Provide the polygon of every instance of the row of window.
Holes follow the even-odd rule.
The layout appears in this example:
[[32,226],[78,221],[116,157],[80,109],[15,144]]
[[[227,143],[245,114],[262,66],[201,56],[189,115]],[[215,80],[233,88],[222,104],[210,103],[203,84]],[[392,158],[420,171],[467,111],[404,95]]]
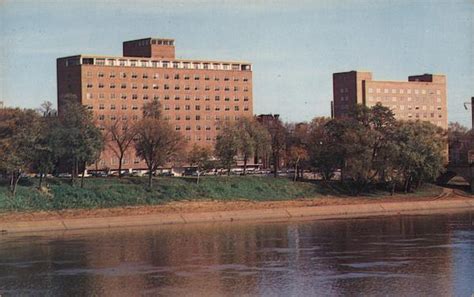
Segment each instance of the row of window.
[[[397,101],[403,101],[405,98],[407,101],[411,101],[414,99],[416,100],[413,100],[421,103],[422,102],[428,102],[433,101],[434,98],[432,97],[414,97],[416,98],[408,97],[394,97],[396,96],[390,97],[378,97],[368,96],[368,100],[371,101],[375,101],[373,100],[379,101],[383,101],[381,100],[388,101],[390,100],[394,102]],[[436,97],[436,102],[439,103],[442,101],[440,97]]]
[[[165,105],[164,104],[163,109],[167,111],[172,109],[177,111],[181,110],[181,106],[180,105],[176,105],[172,108],[171,109],[170,105]],[[127,105],[121,105],[121,110],[128,110],[129,108],[132,110],[139,110],[139,107],[136,105],[129,106]],[[105,104],[99,104],[98,109],[100,110],[104,110],[106,109]],[[117,110],[117,106],[115,104],[111,104],[110,106],[110,110]],[[184,110],[189,111],[191,110],[191,105],[184,105]],[[226,111],[230,111],[232,107],[228,106],[224,106],[222,110]],[[207,104],[204,108],[205,111],[210,111],[212,106],[208,105]],[[198,111],[202,110],[200,105],[195,105],[194,110]],[[221,111],[221,106],[216,105],[213,110],[216,111]],[[240,107],[238,106],[234,106],[233,109],[235,111],[240,111]],[[92,110],[94,109],[93,105],[87,105],[87,109]],[[245,111],[249,111],[249,107],[244,105],[243,110]]]
[[86,65],[111,66],[138,67],[168,68],[183,69],[215,70],[223,70],[246,71],[251,71],[251,64],[239,64],[219,63],[215,62],[211,63],[207,62],[198,62],[172,61],[142,60],[121,58],[117,59],[109,58],[107,59],[103,58],[85,57],[81,59],[77,58],[71,58],[66,60],[66,66],[74,66],[83,64]]
[[[129,97],[128,94],[115,94],[113,93],[109,95],[109,99],[116,99],[119,97],[123,100],[130,98],[134,100],[138,100],[139,97],[138,94],[133,94]],[[106,94],[102,93],[96,94],[90,93],[86,93],[86,99],[94,99],[95,95],[100,99],[106,99]],[[151,98],[155,100],[159,100],[162,98],[156,94],[153,95],[145,94],[140,97],[144,100],[147,100]],[[183,99],[187,101],[191,100],[191,95],[185,95]],[[210,101],[211,97],[207,95],[202,99],[205,101]],[[221,97],[218,95],[214,96],[214,101],[220,101]],[[194,96],[193,99],[196,101],[200,101],[202,97],[198,96]],[[180,100],[182,97],[178,95],[174,95],[174,100]],[[170,100],[170,95],[164,95],[163,98],[165,100]],[[236,102],[240,101],[239,97],[234,97],[232,101]],[[246,96],[243,99],[244,102],[248,102],[250,97]],[[224,97],[224,101],[231,101],[230,97]]]
[[[186,115],[183,117],[180,115],[175,115],[174,120],[179,121],[183,119],[188,121],[192,119],[192,118],[197,121],[205,120],[208,121],[214,121],[212,120],[219,121],[224,120],[226,121],[231,120],[231,117],[227,115],[223,117],[216,115],[215,117],[208,115],[206,116],[196,115],[192,117],[191,115]],[[127,115],[113,115],[107,116],[100,113],[96,118],[100,121],[105,121],[107,118],[113,121],[122,119],[121,120],[125,121],[129,119],[129,118],[135,121],[139,119],[138,115],[133,115],[130,117]],[[169,115],[163,115],[164,120],[170,120],[173,118]],[[241,116],[234,116],[234,120],[239,120]],[[210,126],[206,126],[206,130],[211,130]],[[216,126],[215,130],[220,130],[220,126]],[[125,129],[127,128],[122,128]],[[103,130],[105,129],[100,129]]]
[[440,95],[441,93],[440,89],[435,91],[433,90],[420,89],[422,90],[416,89],[390,89],[384,88],[383,90],[380,88],[372,89],[374,88],[368,88],[368,93],[383,93],[387,94],[391,92],[393,94],[413,94],[411,93],[418,94],[435,94]]
[[[122,89],[127,89],[127,83],[122,83],[119,85],[114,84],[116,83],[110,83],[109,86],[110,89],[114,89],[120,87]],[[141,89],[147,89],[151,88],[155,90],[161,89],[158,84],[153,84],[150,86],[147,84],[142,84]],[[100,89],[105,88],[105,83],[98,83],[97,87]],[[94,87],[93,83],[86,83],[86,88],[90,89]],[[170,85],[164,83],[163,88],[165,90],[170,90]],[[203,87],[205,91],[210,91],[212,86],[207,85]],[[131,84],[131,89],[138,89],[138,84]],[[212,88],[215,91],[220,91],[222,87],[216,86]],[[174,90],[179,90],[181,89],[181,85],[174,85]],[[187,85],[182,87],[185,90],[191,90],[191,86]],[[223,88],[224,91],[230,91],[231,89],[228,85]],[[196,85],[192,89],[196,91],[200,90],[200,87]],[[232,91],[239,91],[239,86],[234,86]],[[244,86],[242,89],[244,92],[248,92],[249,88]]]
[[[146,79],[151,78],[155,80],[160,79],[160,74],[156,73],[152,74],[144,73],[140,74],[133,72],[130,73],[126,72],[118,72],[120,73],[111,72],[107,74],[103,72],[97,72],[97,78],[103,78],[108,76],[110,78],[117,78],[115,77],[124,78],[130,77],[133,79]],[[178,73],[173,74],[162,74],[161,78],[167,80],[172,78],[178,80],[182,78],[185,80],[190,80],[192,79],[197,81],[201,79],[201,75],[194,75],[186,74],[182,75]],[[211,80],[218,81],[222,80],[225,81],[232,81],[236,82],[240,81],[241,78],[243,82],[248,82],[250,78],[246,77],[242,77],[244,78],[239,77],[219,76],[215,75]],[[86,74],[86,78],[93,78],[93,72],[89,70]],[[212,76],[207,75],[203,75],[203,80],[210,81]]]

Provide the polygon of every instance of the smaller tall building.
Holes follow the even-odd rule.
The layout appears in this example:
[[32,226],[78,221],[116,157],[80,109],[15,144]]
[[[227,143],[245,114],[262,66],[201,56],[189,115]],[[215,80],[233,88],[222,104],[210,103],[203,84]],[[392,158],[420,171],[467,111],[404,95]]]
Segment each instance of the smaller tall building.
[[447,111],[446,78],[444,75],[440,75],[428,74],[409,76],[407,81],[377,81],[372,79],[372,72],[348,71],[350,72],[333,73],[333,96],[332,109],[331,113],[334,118],[340,118],[349,116],[355,105],[360,104],[370,107],[379,103],[391,109],[398,120],[417,120],[428,121],[444,129],[448,127]]

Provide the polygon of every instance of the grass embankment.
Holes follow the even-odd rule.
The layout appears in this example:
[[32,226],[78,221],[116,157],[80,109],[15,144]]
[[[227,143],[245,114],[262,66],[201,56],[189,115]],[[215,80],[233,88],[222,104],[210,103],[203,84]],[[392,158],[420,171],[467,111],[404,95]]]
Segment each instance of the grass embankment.
[[[77,187],[71,187],[68,180],[56,179],[48,179],[48,192],[37,190],[37,179],[29,179],[22,181],[18,188],[16,197],[12,197],[5,183],[0,185],[0,212],[21,211],[53,210],[87,208],[106,208],[122,206],[151,205],[157,205],[173,201],[208,200],[231,201],[240,200],[263,201],[288,200],[299,198],[314,198],[328,195],[342,197],[348,193],[348,189],[337,182],[329,184],[314,182],[294,182],[286,178],[258,177],[203,177],[198,185],[193,178],[155,178],[152,189],[147,188],[147,178],[91,178],[86,180],[84,188]],[[435,196],[441,192],[441,188],[433,185],[426,185],[415,194],[411,193],[410,197],[421,196]],[[389,195],[387,191],[372,191],[364,195],[377,199]]]

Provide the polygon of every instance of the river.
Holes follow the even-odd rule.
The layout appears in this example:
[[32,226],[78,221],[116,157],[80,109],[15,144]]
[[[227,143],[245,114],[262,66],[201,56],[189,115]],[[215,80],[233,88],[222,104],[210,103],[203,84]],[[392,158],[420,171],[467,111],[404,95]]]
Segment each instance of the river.
[[474,212],[465,212],[442,215],[381,217],[377,218],[267,223],[229,223],[184,225],[86,231],[0,235],[0,296],[228,296],[471,296],[474,292]]

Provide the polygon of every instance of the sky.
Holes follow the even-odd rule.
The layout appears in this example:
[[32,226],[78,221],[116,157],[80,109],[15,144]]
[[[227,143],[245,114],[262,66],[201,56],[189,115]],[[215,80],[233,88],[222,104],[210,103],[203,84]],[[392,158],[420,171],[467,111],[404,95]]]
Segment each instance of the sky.
[[407,80],[409,75],[428,73],[447,75],[449,121],[456,121],[471,128],[471,114],[463,106],[474,94],[474,0],[419,1],[415,0],[381,0],[377,1],[357,0],[270,1],[256,0],[199,1],[195,0],[77,1],[18,1],[0,0],[0,98],[7,106],[36,108],[45,100],[56,102],[56,58],[79,54],[122,55],[122,41],[150,37],[175,38],[177,58],[250,61],[253,65],[254,113],[278,113],[286,121],[308,121],[317,116],[329,116],[332,96],[332,73],[353,70],[371,71],[375,80]]

